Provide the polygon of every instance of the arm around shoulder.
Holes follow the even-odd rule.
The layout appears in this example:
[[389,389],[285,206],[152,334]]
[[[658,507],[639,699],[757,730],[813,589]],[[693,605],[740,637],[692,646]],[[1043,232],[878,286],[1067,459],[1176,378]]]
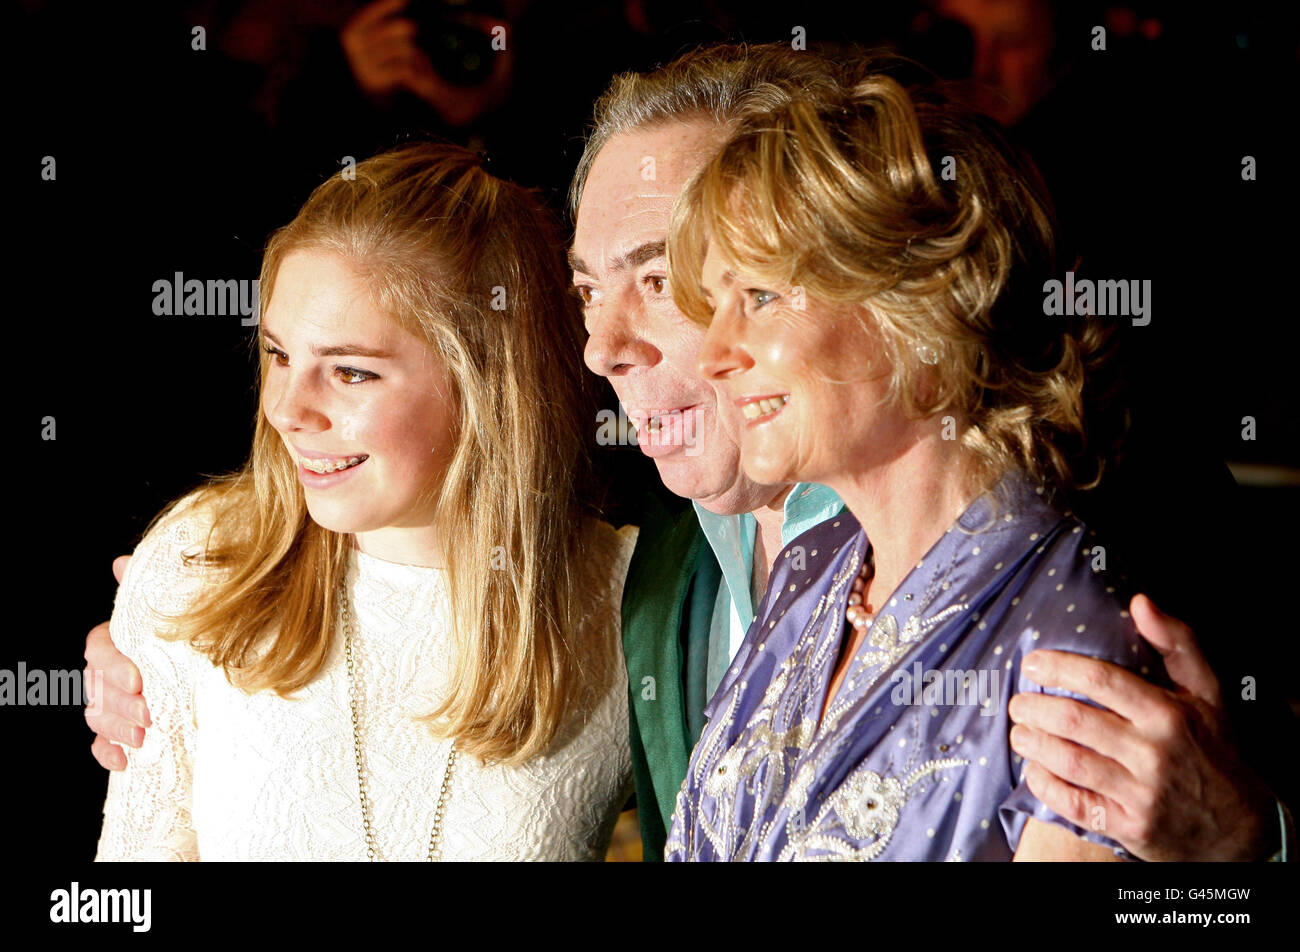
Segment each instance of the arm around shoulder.
[[181,614],[203,585],[200,570],[185,564],[184,554],[202,542],[207,532],[200,511],[186,501],[151,529],[136,550],[118,592],[111,623],[117,647],[139,667],[154,726],[146,733],[141,748],[127,750],[127,768],[110,776],[96,860],[104,861],[139,860],[198,860],[197,840],[191,819],[193,754],[196,728],[194,697],[195,679],[205,662],[187,643],[159,638],[169,619]]
[[1063,827],[1031,818],[1027,821],[1012,861],[1118,862],[1122,861],[1112,850],[1104,846],[1084,840]]

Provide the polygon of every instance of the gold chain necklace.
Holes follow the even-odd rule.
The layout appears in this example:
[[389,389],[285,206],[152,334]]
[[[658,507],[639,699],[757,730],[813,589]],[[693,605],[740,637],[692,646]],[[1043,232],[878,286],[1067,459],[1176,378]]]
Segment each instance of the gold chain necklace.
[[[348,684],[348,695],[351,717],[364,837],[368,860],[372,862],[377,858],[376,842],[372,825],[372,810],[364,766],[358,710],[359,691],[356,677],[351,628],[351,613],[347,594],[345,589],[341,595],[342,607],[342,623]],[[441,856],[441,842],[446,805],[457,756],[454,741],[449,751],[435,809],[427,856],[429,862],[439,861]]]

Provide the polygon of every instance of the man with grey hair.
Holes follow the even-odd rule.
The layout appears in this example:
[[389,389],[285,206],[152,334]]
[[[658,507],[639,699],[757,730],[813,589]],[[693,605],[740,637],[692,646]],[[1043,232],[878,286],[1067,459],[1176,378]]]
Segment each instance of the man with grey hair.
[[[645,857],[660,860],[671,813],[709,699],[748,630],[776,557],[797,535],[841,511],[841,502],[827,486],[763,486],[748,480],[740,465],[737,420],[696,369],[704,332],[676,308],[667,281],[665,250],[671,208],[682,187],[724,143],[733,120],[746,111],[766,109],[812,85],[840,81],[835,63],[819,55],[778,45],[697,50],[651,73],[618,75],[597,105],[595,123],[569,194],[576,232],[569,256],[589,335],[585,362],[610,382],[638,431],[638,443],[670,491],[692,503],[677,517],[649,501],[623,596],[623,635],[630,687],[631,742]],[[1011,704],[1032,790],[1046,805],[1082,827],[1097,804],[1109,811],[1108,835],[1143,859],[1259,859],[1287,846],[1274,796],[1223,740],[1227,728],[1217,683],[1185,624],[1158,613],[1140,596],[1133,605],[1139,629],[1163,655],[1177,691],[1160,690],[1119,668],[1081,656],[1041,651],[1035,682],[1091,696],[1110,712],[1064,698],[1019,694]],[[103,712],[86,718],[97,734],[92,750],[102,765],[119,770],[126,762],[113,740],[139,747],[148,721],[137,670],[114,649],[105,623],[87,637],[88,670],[104,672]]]

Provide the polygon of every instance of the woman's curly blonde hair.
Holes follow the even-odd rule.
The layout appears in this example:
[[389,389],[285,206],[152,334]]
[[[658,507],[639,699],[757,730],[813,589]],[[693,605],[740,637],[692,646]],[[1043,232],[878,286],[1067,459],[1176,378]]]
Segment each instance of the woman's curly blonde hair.
[[969,452],[976,480],[986,488],[1012,467],[1052,487],[1089,487],[1101,478],[1101,457],[1085,460],[1084,382],[1101,358],[1108,335],[1102,326],[1043,314],[1043,281],[1054,274],[1053,212],[1034,166],[1007,142],[995,124],[948,98],[936,83],[907,89],[869,60],[836,85],[820,85],[773,109],[741,116],[725,148],[691,181],[676,203],[668,247],[670,285],[682,311],[704,324],[712,317],[700,281],[709,242],[731,266],[773,284],[802,288],[807,300],[856,305],[877,326],[891,370],[890,396],[905,413],[917,419],[950,414],[965,425],[960,440]]

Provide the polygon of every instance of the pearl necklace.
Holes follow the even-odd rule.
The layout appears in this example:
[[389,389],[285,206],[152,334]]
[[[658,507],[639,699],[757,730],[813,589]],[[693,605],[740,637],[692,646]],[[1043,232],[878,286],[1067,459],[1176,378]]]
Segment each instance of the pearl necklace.
[[864,603],[866,586],[874,576],[874,553],[870,552],[864,560],[857,577],[853,582],[845,614],[847,623],[856,631],[862,631],[868,628],[873,620],[875,612],[871,605]]

